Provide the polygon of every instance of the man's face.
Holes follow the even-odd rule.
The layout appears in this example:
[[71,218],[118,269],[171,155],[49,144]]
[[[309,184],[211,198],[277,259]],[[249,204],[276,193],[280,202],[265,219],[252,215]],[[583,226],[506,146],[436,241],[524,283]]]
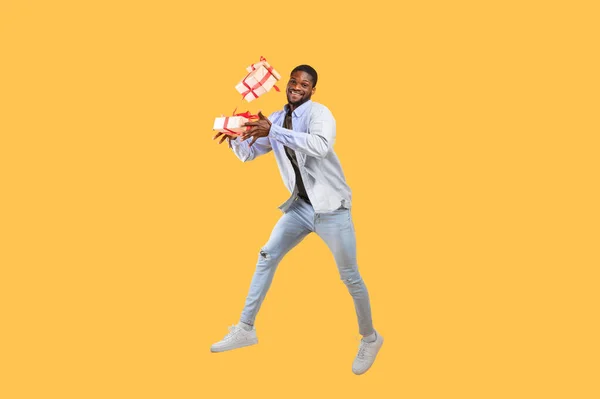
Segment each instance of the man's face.
[[292,105],[295,108],[309,100],[316,90],[313,85],[312,76],[303,71],[297,71],[292,73],[287,85],[287,97],[288,103]]

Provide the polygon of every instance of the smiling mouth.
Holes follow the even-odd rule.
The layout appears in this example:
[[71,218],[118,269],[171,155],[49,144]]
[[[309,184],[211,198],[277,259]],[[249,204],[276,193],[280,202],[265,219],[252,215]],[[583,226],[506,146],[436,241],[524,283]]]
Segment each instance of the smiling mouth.
[[298,91],[293,90],[289,90],[289,92],[291,95],[302,96],[302,93]]

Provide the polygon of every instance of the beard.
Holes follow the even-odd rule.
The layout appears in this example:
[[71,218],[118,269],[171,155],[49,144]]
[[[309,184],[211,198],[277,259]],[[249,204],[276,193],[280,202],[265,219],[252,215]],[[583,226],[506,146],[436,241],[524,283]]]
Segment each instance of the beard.
[[294,106],[296,107],[308,101],[311,97],[310,95],[306,96],[307,95],[300,96],[296,101],[292,100],[292,97],[290,93],[288,91],[287,96],[287,100],[289,104]]

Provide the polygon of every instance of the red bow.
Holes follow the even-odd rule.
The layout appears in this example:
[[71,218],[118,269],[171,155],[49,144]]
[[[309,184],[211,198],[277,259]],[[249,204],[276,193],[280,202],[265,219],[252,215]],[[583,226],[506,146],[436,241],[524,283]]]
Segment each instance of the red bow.
[[235,113],[235,109],[234,111],[234,116],[239,116],[244,117],[248,119],[259,119],[259,116],[257,115],[251,114],[250,111],[247,111],[243,113]]

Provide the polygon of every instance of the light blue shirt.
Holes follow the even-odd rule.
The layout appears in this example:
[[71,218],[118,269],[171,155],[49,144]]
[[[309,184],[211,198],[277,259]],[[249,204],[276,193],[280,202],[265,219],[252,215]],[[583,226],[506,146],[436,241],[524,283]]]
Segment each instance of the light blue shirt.
[[292,196],[278,208],[285,213],[293,202],[298,199],[295,174],[291,163],[285,152],[284,145],[295,151],[301,176],[309,198],[316,213],[325,213],[334,211],[342,207],[351,209],[351,190],[347,184],[340,162],[333,149],[336,135],[336,125],[335,120],[328,108],[321,104],[309,100],[294,110],[292,114],[292,121],[293,131],[282,127],[289,105],[285,106],[283,110],[272,113],[268,118],[272,124],[269,135],[260,138],[250,147],[251,138],[245,141],[237,139],[230,142],[230,146],[238,158],[243,162],[250,161],[273,150],[284,183],[290,192]]

